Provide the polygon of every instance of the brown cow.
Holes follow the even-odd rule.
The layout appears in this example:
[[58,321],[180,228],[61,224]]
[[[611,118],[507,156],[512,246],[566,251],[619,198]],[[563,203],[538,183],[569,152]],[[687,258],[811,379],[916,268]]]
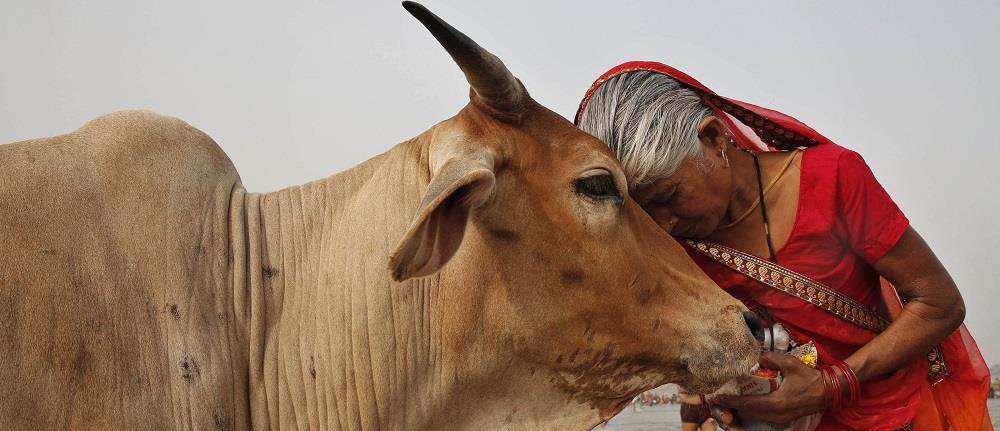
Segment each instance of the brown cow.
[[740,304],[717,288],[627,195],[622,170],[606,147],[556,114],[535,103],[500,61],[419,5],[405,4],[457,61],[472,85],[471,102],[456,116],[346,172],[272,193],[246,193],[229,159],[209,137],[179,120],[140,111],[102,116],[70,134],[0,146],[0,428],[5,429],[540,429],[588,429],[617,412],[635,393],[670,381],[696,390],[709,391],[754,364],[757,350]]

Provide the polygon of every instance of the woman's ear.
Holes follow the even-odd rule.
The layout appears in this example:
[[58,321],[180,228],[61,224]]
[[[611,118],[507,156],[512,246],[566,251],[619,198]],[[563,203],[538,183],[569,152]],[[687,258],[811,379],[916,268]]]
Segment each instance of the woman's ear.
[[725,131],[725,127],[719,119],[715,116],[710,115],[703,118],[698,127],[698,136],[704,146],[708,149],[713,149],[717,151],[724,151],[727,141]]

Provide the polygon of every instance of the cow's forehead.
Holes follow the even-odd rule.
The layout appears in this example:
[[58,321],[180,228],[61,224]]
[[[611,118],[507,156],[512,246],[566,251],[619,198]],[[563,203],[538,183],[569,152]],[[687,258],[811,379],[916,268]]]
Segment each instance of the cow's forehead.
[[616,160],[614,154],[605,144],[595,137],[583,131],[558,114],[546,108],[540,106],[529,113],[524,124],[525,131],[542,146],[560,156]]
[[[523,111],[514,116],[499,115],[473,101],[463,109],[452,124],[451,135],[470,144],[490,147],[502,159],[501,164],[527,166],[541,163],[546,165],[546,171],[565,171],[569,174],[588,168],[601,167],[614,171],[620,170],[617,160],[611,150],[598,139],[580,129],[558,114],[536,103],[532,103]],[[448,134],[437,133],[434,140],[440,140]]]

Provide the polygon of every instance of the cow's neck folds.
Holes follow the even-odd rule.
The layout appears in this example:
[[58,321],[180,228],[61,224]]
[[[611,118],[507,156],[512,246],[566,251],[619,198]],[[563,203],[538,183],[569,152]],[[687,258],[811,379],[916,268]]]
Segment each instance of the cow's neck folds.
[[[254,428],[419,429],[507,428],[512,429],[589,429],[599,419],[590,407],[565,401],[549,386],[548,377],[521,363],[500,359],[505,365],[476,361],[448,352],[448,329],[440,328],[442,305],[439,274],[394,285],[390,282],[386,259],[407,227],[428,181],[426,143],[418,140],[401,145],[353,169],[321,180],[267,194],[248,194],[234,205],[234,214],[243,214],[245,232],[236,222],[232,227],[235,244],[245,243],[246,255],[234,254],[237,316],[243,316],[248,352],[251,412]],[[484,337],[478,337],[483,358],[497,360],[510,352],[500,352]]]
[[[418,142],[399,146],[348,171],[317,181],[267,194],[245,195],[246,256],[235,263],[238,272],[244,260],[248,298],[236,307],[242,307],[249,347],[251,406],[254,425],[266,424],[272,427],[350,429],[399,429],[403,425],[418,424],[432,408],[434,343],[431,318],[437,285],[429,279],[415,284],[412,290],[391,289],[386,257],[406,227],[423,190],[417,161],[425,156]],[[240,274],[234,280],[239,290]]]

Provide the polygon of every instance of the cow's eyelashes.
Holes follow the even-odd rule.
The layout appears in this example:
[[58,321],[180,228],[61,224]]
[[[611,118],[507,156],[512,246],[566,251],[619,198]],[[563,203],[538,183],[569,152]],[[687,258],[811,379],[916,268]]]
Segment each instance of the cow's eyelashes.
[[621,203],[623,199],[622,195],[616,186],[610,174],[599,174],[579,178],[574,181],[574,192],[582,194],[594,199],[603,200],[610,200],[616,203]]

